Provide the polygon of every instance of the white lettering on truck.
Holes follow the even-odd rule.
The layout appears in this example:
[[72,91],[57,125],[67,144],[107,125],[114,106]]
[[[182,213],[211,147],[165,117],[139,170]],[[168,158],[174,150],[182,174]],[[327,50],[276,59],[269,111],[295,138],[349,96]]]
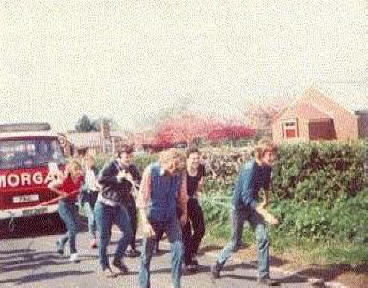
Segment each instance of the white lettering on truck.
[[19,186],[20,180],[19,175],[14,174],[10,174],[9,176],[8,174],[8,185],[11,187],[15,187]]
[[51,173],[44,177],[43,176],[41,172],[35,172],[34,174],[26,173],[16,174],[0,175],[0,188],[13,187],[17,187],[21,185],[22,186],[35,184],[36,185],[48,184],[51,181],[55,179],[55,175]]
[[0,175],[0,188],[5,188],[6,186],[6,176],[4,175]]
[[43,183],[43,179],[42,174],[41,172],[37,172],[33,174],[32,179],[35,184],[39,185]]
[[21,185],[23,186],[27,185],[31,185],[31,176],[30,174],[22,173],[21,176]]

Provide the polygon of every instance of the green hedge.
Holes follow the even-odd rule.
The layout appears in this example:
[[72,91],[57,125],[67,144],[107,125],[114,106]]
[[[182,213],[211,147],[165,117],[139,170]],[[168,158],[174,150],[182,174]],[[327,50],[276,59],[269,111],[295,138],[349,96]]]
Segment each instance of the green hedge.
[[299,202],[303,202],[313,200],[323,201],[328,204],[332,203],[336,199],[344,196],[353,197],[367,185],[367,176],[364,170],[364,163],[367,144],[363,142],[347,143],[334,142],[322,143],[316,142],[309,144],[299,144],[285,145],[281,146],[276,156],[277,161],[274,166],[273,173],[273,190],[279,199],[294,199]]
[[[140,171],[142,173],[145,167],[149,165],[150,163],[155,162],[158,158],[158,154],[145,154],[141,155],[136,155],[134,161],[134,162]],[[100,154],[102,155],[96,155],[95,158],[96,162],[96,166],[98,170],[102,169],[105,163],[113,159],[113,155],[104,155]]]

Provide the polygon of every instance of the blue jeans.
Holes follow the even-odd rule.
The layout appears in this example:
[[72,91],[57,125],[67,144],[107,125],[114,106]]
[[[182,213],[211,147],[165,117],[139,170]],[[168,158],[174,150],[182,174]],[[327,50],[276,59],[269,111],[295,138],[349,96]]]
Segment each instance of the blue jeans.
[[[180,224],[175,216],[171,221],[167,222],[161,222],[151,223],[156,235],[158,235],[162,232],[166,232],[171,246],[171,259],[172,275],[171,275],[173,287],[176,288],[180,288],[181,266],[183,254],[183,248],[181,231]],[[139,286],[143,288],[150,288],[150,263],[152,256],[152,252],[154,247],[157,240],[154,236],[153,238],[144,238],[142,252],[140,261],[139,282]]]
[[255,210],[247,208],[237,209],[236,210],[233,206],[231,210],[232,230],[232,236],[231,240],[223,249],[220,253],[217,259],[218,264],[220,269],[224,266],[227,260],[238,250],[242,235],[244,223],[247,220],[255,231],[257,246],[258,273],[260,278],[269,278],[269,247],[268,232],[262,216],[259,215]]
[[58,206],[58,212],[61,218],[65,224],[67,229],[67,233],[58,241],[60,246],[64,249],[65,244],[69,239],[70,253],[75,253],[77,252],[75,242],[76,244],[76,235],[78,231],[77,222],[77,208],[75,205],[74,201],[71,201],[67,199],[64,199],[59,201]]
[[103,270],[110,267],[107,255],[107,247],[109,243],[111,236],[111,230],[112,224],[116,224],[120,230],[123,233],[120,239],[119,239],[117,247],[113,258],[120,261],[124,254],[129,243],[131,242],[132,234],[130,219],[128,214],[126,208],[120,205],[116,206],[111,206],[104,204],[98,201],[95,206],[95,217],[99,234],[99,241],[98,252],[101,266]]
[[97,192],[91,191],[92,192],[83,191],[82,194],[81,204],[86,214],[88,221],[88,229],[91,239],[95,239],[96,237],[96,228],[97,230],[94,212],[94,208],[97,198]]

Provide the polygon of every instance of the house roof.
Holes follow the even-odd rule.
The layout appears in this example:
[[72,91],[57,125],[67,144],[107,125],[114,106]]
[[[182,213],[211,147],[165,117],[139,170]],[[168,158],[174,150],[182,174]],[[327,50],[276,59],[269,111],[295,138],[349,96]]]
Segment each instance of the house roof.
[[101,145],[102,138],[100,132],[89,132],[87,133],[67,133],[66,136],[67,140],[71,142],[75,147],[79,148],[96,147]]
[[295,110],[294,110],[296,114],[301,115],[302,115],[306,118],[311,119],[330,119],[331,117],[329,114],[321,110],[316,106],[312,104],[308,103],[300,103],[302,104],[296,106]]
[[368,85],[354,84],[341,83],[339,84],[320,84],[316,85],[316,90],[318,90],[323,94],[350,112],[353,113],[360,111],[368,110]]
[[[329,98],[336,103],[345,109],[349,112],[353,114],[360,111],[368,111],[368,86],[366,85],[338,84],[330,85],[326,85],[320,84],[311,87],[307,89],[289,105],[283,108],[273,119],[273,121],[277,120],[282,115],[290,108],[297,105],[305,96],[311,93],[316,94],[321,94],[324,96]],[[322,113],[323,113],[318,107],[312,106],[317,109]]]

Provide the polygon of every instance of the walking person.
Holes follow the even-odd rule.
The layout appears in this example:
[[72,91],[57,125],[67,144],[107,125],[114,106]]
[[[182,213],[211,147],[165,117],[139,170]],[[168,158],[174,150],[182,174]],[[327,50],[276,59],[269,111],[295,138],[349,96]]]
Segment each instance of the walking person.
[[141,180],[141,176],[137,167],[133,162],[133,148],[127,145],[122,148],[120,156],[121,161],[122,165],[122,171],[125,172],[125,179],[128,181],[123,181],[123,194],[122,203],[126,208],[128,212],[131,223],[132,231],[132,237],[127,250],[125,254],[129,257],[138,257],[141,253],[136,248],[137,217],[136,201],[135,196],[136,198],[135,192]]
[[[98,181],[101,186],[101,190],[98,196],[94,211],[96,220],[99,240],[98,253],[101,267],[103,272],[106,277],[113,277],[117,275],[111,268],[118,269],[118,272],[122,274],[128,274],[128,267],[124,264],[123,259],[127,246],[131,243],[132,235],[131,221],[126,207],[122,203],[126,192],[125,188],[127,180],[126,179],[126,174],[123,169],[124,169],[123,153],[119,151],[116,158],[105,165],[99,174]],[[117,245],[111,267],[107,255],[107,249],[111,236],[111,229],[113,224],[116,224],[122,233]]]
[[187,220],[187,197],[186,178],[180,169],[181,163],[181,156],[176,149],[170,149],[160,153],[159,161],[148,166],[144,171],[140,188],[138,206],[140,210],[144,236],[142,253],[140,261],[139,284],[141,288],[150,288],[150,264],[152,256],[152,251],[157,240],[155,236],[161,234],[162,230],[167,234],[171,247],[171,268],[172,288],[180,288],[181,270],[183,251],[181,225],[185,225]]
[[185,249],[184,258],[184,266],[187,271],[194,272],[197,270],[198,263],[196,256],[202,239],[205,233],[205,225],[203,212],[198,200],[200,195],[200,191],[204,181],[205,168],[199,161],[200,155],[198,149],[192,146],[187,152],[187,174],[186,172],[188,201],[187,205],[188,217],[188,222],[183,228],[183,240]]
[[94,212],[94,207],[97,200],[98,194],[100,188],[97,180],[98,172],[95,166],[95,159],[90,155],[86,155],[84,163],[85,165],[85,175],[84,182],[82,187],[81,200],[81,204],[87,216],[88,222],[88,229],[90,240],[90,248],[93,249],[97,248],[96,230],[97,230]]
[[[223,249],[218,256],[216,262],[211,268],[212,277],[216,279],[220,277],[220,272],[231,255],[238,250],[242,234],[244,222],[247,220],[255,231],[257,247],[258,273],[258,282],[269,286],[278,285],[277,281],[270,280],[269,271],[269,246],[268,233],[265,222],[266,221],[273,225],[278,225],[278,221],[273,216],[266,212],[265,208],[269,202],[269,194],[271,178],[272,166],[274,158],[274,144],[269,140],[263,139],[256,145],[256,157],[255,161],[248,162],[240,170],[233,197],[231,210],[232,228],[232,236],[231,240]],[[257,206],[258,193],[262,187],[265,191],[264,201]]]
[[58,203],[58,212],[67,229],[67,233],[60,239],[56,243],[58,253],[62,255],[64,254],[64,246],[69,240],[70,257],[70,261],[75,262],[79,262],[76,246],[76,235],[78,230],[77,223],[77,213],[76,200],[80,191],[84,179],[83,174],[82,167],[79,162],[73,160],[67,164],[64,175],[62,174],[55,180],[49,183],[48,188],[63,198],[61,198]]

